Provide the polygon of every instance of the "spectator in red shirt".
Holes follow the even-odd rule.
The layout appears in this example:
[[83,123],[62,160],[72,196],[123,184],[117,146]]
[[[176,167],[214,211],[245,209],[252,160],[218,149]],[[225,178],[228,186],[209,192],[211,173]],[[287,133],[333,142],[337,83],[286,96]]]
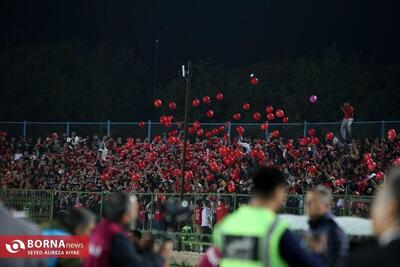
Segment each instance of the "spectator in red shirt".
[[201,234],[202,230],[201,225],[202,217],[202,213],[203,201],[201,200],[197,200],[196,205],[196,206],[194,214],[195,225],[196,229],[195,228],[196,233]]
[[153,227],[156,230],[160,231],[164,230],[163,223],[163,216],[161,204],[160,202],[156,202],[154,210]]
[[354,107],[349,104],[351,103],[345,102],[341,108],[341,109],[344,114],[340,130],[343,140],[346,140],[351,139],[351,126],[354,120]]
[[229,212],[226,206],[225,199],[220,199],[219,202],[219,204],[216,210],[216,223],[219,223]]

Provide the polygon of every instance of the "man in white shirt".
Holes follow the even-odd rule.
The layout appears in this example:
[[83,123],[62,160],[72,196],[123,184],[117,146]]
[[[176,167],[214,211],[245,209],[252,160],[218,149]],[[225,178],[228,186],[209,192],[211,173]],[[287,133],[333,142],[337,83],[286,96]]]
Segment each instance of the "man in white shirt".
[[[202,229],[202,233],[205,235],[211,235],[212,231],[211,232],[212,224],[212,217],[211,204],[209,200],[207,200],[204,202],[204,206],[202,212],[201,225]],[[208,236],[203,236],[202,241],[203,242],[211,242],[210,237]],[[203,246],[204,251],[209,247],[207,246]]]

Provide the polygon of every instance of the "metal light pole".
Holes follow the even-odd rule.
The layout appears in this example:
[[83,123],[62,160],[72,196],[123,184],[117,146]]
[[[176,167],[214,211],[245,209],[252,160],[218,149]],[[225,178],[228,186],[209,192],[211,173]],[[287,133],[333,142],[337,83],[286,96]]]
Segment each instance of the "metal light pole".
[[187,81],[186,90],[185,107],[184,116],[183,129],[184,131],[182,152],[181,155],[182,160],[181,173],[182,171],[181,178],[181,194],[180,198],[182,202],[183,201],[184,195],[184,182],[185,176],[186,154],[187,132],[187,131],[189,104],[191,86],[192,74],[192,64],[190,60],[188,62],[187,72],[185,72],[185,67],[183,64],[182,69],[182,76],[187,79],[185,80]]

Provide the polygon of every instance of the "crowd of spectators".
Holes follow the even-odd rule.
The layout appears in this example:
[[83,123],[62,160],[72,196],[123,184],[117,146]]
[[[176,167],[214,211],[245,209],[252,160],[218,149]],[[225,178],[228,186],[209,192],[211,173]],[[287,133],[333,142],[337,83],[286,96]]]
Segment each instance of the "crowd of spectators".
[[[391,142],[377,138],[355,139],[348,143],[342,143],[337,139],[320,141],[316,144],[305,144],[300,140],[285,140],[281,138],[272,138],[251,140],[245,139],[215,138],[190,140],[187,147],[184,191],[188,193],[192,192],[205,193],[213,192],[224,193],[249,193],[251,189],[249,178],[254,170],[261,165],[275,165],[282,169],[288,179],[288,192],[302,194],[309,188],[317,184],[323,184],[338,194],[346,192],[358,195],[372,195],[375,187],[383,180],[377,172],[384,171],[400,154],[400,143],[397,139]],[[54,132],[50,137],[36,139],[8,137],[2,133],[0,140],[0,175],[2,188],[39,189],[52,189],[68,191],[94,191],[109,192],[113,191],[171,193],[180,192],[181,158],[182,141],[180,137],[170,138],[157,136],[150,142],[142,139],[103,137],[82,138],[75,134],[60,137]],[[364,153],[369,153],[376,164],[375,170],[370,170],[364,158]]]

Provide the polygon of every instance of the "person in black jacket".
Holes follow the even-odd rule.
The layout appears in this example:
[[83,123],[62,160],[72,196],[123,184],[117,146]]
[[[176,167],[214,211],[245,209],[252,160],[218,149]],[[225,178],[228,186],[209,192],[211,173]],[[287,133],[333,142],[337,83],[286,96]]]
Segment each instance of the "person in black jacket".
[[318,186],[313,188],[307,193],[306,200],[306,208],[309,218],[310,232],[307,239],[309,247],[313,252],[317,254],[324,263],[332,267],[343,266],[343,262],[348,250],[349,245],[349,241],[347,236],[334,220],[331,214],[330,210],[332,202],[332,195],[329,189],[323,186]]
[[90,237],[89,242],[89,255],[84,261],[83,267],[94,267],[131,266],[146,266],[142,258],[134,247],[128,237],[128,231],[136,219],[137,218],[138,210],[137,198],[121,192],[109,194],[104,202],[103,213],[104,217],[97,225]]
[[370,267],[368,266],[391,267],[400,266],[400,189],[400,168],[397,167],[390,170],[388,174],[385,178],[384,186],[378,190],[372,208],[371,215],[373,223],[374,234],[377,239],[376,243],[367,247],[361,248],[350,256],[347,261],[347,266],[356,267]]

